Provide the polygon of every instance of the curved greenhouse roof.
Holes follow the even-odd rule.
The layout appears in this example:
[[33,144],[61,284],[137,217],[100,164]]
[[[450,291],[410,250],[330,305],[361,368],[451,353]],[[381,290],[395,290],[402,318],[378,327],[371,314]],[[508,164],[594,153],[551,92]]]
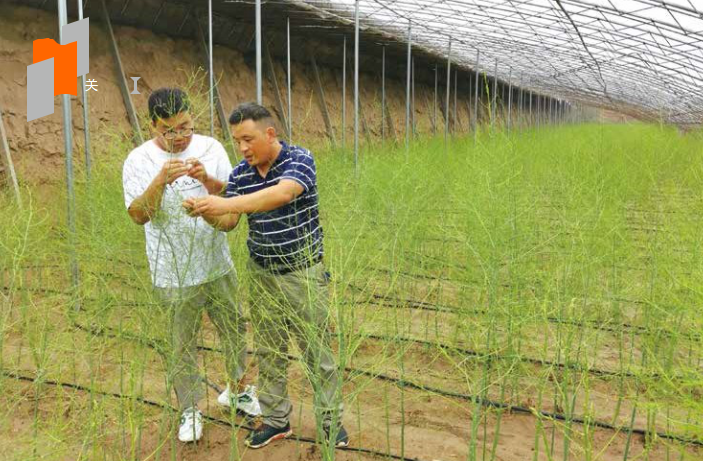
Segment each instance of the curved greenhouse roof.
[[[430,51],[446,55],[451,41],[451,54],[458,63],[493,75],[497,60],[499,78],[505,79],[511,72],[515,82],[527,88],[571,101],[606,107],[648,118],[660,118],[681,125],[701,122],[703,112],[703,0],[359,0],[360,22],[366,31],[375,29],[391,35],[400,41],[406,40],[408,25],[412,28],[413,43]],[[275,0],[279,4],[304,3],[328,12],[330,20],[348,21],[354,17],[355,0],[302,0],[294,2]]]

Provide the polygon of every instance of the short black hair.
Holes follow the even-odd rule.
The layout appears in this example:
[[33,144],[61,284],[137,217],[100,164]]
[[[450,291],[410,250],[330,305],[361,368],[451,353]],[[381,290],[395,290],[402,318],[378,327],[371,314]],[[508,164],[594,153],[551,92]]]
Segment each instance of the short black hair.
[[246,103],[243,103],[233,110],[229,118],[229,123],[233,125],[239,124],[246,120],[250,120],[257,122],[264,120],[269,120],[273,126],[273,117],[270,111],[265,107],[259,104],[251,102]]
[[179,113],[185,112],[190,109],[190,102],[186,93],[179,88],[159,88],[151,93],[148,102],[149,110],[149,114],[153,122],[160,118],[165,119],[173,116]]

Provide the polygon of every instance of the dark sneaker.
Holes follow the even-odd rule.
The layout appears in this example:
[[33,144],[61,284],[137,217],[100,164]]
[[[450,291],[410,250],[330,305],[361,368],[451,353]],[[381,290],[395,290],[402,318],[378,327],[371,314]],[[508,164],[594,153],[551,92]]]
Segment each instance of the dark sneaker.
[[265,424],[261,424],[258,428],[253,431],[245,441],[245,445],[254,449],[261,448],[273,441],[288,438],[293,434],[289,423],[281,428],[275,428]]
[[[340,426],[337,432],[336,437],[335,447],[347,447],[349,444],[349,437],[346,431],[343,426]],[[327,441],[330,437],[330,427],[325,427],[324,429]]]

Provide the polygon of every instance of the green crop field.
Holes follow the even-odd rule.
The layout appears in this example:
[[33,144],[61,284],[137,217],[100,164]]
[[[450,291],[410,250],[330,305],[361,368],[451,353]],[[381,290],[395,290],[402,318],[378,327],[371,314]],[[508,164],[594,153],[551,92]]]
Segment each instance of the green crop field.
[[[703,138],[656,125],[568,125],[466,138],[417,140],[409,147],[377,144],[362,149],[358,171],[349,151],[316,148],[326,265],[332,277],[331,328],[340,365],[344,368],[345,423],[352,437],[352,450],[313,450],[312,389],[292,347],[291,387],[294,400],[295,459],[387,459],[391,456],[422,460],[703,460],[703,308]],[[121,165],[131,146],[119,137],[104,137],[91,180],[77,182],[77,229],[74,247],[67,229],[63,186],[25,191],[25,207],[17,210],[9,195],[2,197],[0,228],[0,303],[0,458],[14,460],[257,459],[241,445],[249,424],[208,404],[208,439],[199,446],[182,448],[174,441],[175,403],[166,373],[169,315],[155,304],[145,255],[143,230],[128,219],[122,196]],[[201,340],[202,369],[213,390],[222,385],[223,364],[213,327],[207,322]],[[241,225],[228,236],[240,279],[240,297],[247,311],[246,224]],[[75,250],[81,277],[79,287],[71,287],[69,261]],[[257,381],[253,361],[250,380]]]

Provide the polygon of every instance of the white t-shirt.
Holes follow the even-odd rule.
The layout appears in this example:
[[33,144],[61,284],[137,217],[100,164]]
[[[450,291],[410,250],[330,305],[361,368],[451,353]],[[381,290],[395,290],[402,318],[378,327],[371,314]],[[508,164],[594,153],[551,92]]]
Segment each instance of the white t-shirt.
[[[154,285],[163,288],[185,287],[205,283],[226,274],[233,266],[225,233],[216,230],[201,218],[189,217],[181,205],[186,198],[205,196],[209,194],[201,182],[188,176],[182,176],[165,188],[160,211],[152,220],[145,224],[146,250]],[[226,182],[232,166],[222,145],[216,139],[195,134],[186,150],[175,155],[164,151],[151,139],[133,150],[126,159],[123,169],[123,184],[126,208],[146,190],[168,159],[185,160],[192,157],[199,159],[209,175]]]

